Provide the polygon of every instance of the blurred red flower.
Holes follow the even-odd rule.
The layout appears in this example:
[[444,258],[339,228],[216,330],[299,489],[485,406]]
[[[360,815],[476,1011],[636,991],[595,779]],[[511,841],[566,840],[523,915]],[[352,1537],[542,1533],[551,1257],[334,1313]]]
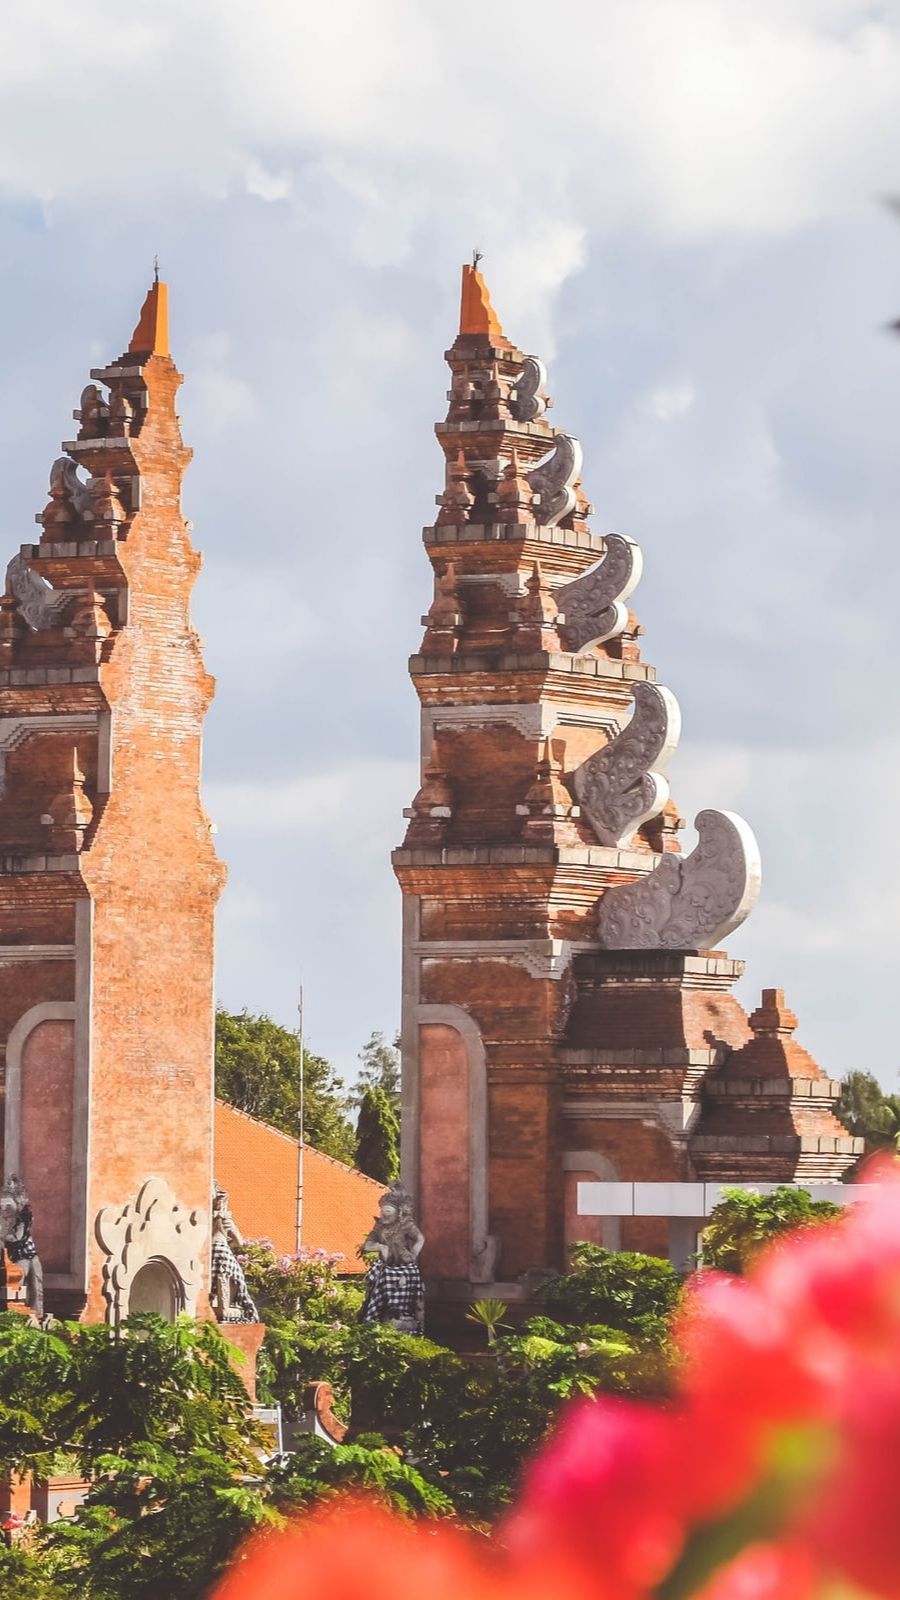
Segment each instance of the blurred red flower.
[[332,1508],[301,1520],[287,1534],[266,1536],[249,1545],[215,1600],[394,1600],[400,1588],[437,1600],[694,1600],[890,1600],[900,1595],[900,1183],[894,1163],[875,1190],[838,1221],[781,1241],[740,1281],[701,1271],[691,1284],[675,1331],[681,1357],[675,1399],[659,1407],[604,1397],[580,1402],[568,1412],[527,1475],[519,1503],[493,1540],[476,1540],[449,1525],[409,1524],[365,1503]]

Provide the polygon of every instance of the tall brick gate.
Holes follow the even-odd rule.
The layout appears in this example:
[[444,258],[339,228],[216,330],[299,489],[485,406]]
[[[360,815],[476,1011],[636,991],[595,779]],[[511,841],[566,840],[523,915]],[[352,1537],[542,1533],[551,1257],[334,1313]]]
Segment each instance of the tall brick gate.
[[[638,623],[626,603],[641,574],[641,552],[629,538],[590,532],[578,441],[548,424],[545,368],[505,338],[479,271],[464,267],[460,331],[447,357],[452,375],[447,419],[435,429],[447,462],[437,521],[423,535],[434,572],[434,597],[410,671],[421,702],[422,779],[394,865],[403,893],[403,993],[404,1173],[416,1196],[427,1244],[422,1263],[436,1293],[455,1294],[562,1264],[567,1240],[592,1235],[574,1211],[577,1180],[836,1179],[854,1158],[856,1146],[832,1113],[839,1089],[792,1038],[796,1020],[775,990],[749,1018],[729,990],[744,969],[717,946],[751,909],[759,886],[759,858],[750,828],[729,812],[700,812],[697,848],[684,857],[677,836],[683,825],[661,771],[679,741],[678,703],[640,656]],[[624,1245],[665,1251],[665,1224],[632,1218],[624,1227]]]
[[200,565],[180,509],[180,486],[190,455],[182,441],[174,402],[181,379],[168,352],[166,285],[152,286],[126,354],[92,376],[80,399],[77,436],[53,465],[38,543],[24,545],[10,564],[0,616],[0,1035],[5,1052],[4,1170],[21,1174],[31,1195],[51,1311],[114,1321],[131,1309],[206,1311],[213,1093],[213,920],[223,878],[199,795],[201,728],[213,691],[189,617],[189,596]]

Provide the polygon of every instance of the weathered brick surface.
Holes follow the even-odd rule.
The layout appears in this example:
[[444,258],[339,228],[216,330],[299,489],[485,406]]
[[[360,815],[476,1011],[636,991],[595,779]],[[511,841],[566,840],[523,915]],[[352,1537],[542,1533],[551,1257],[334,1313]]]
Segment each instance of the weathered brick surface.
[[422,1173],[419,1208],[420,1224],[427,1240],[421,1267],[430,1277],[462,1279],[468,1275],[467,1241],[470,1167],[470,1120],[469,1113],[470,1071],[464,1044],[457,1030],[440,1024],[424,1025],[420,1031],[420,1121],[423,1143],[428,1151],[428,1162]]
[[29,1034],[23,1050],[22,1141],[22,1164],[33,1199],[35,1236],[40,1240],[41,1261],[46,1271],[68,1272],[71,1268],[69,1218],[72,1172],[74,1039],[72,1021],[44,1021]]

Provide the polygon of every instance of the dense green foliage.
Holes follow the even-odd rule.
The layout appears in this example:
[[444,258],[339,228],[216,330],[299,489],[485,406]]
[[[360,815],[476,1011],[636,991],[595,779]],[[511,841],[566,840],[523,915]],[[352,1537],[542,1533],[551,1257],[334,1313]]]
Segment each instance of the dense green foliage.
[[254,1480],[260,1473],[260,1435],[250,1413],[246,1392],[229,1359],[229,1350],[213,1325],[182,1321],[172,1326],[152,1317],[135,1317],[118,1338],[107,1327],[58,1324],[48,1333],[11,1314],[0,1318],[0,1457],[5,1467],[44,1476],[63,1465],[94,1481],[94,1487],[78,1516],[42,1531],[35,1555],[40,1565],[29,1572],[27,1559],[19,1558],[21,1585],[15,1592],[86,1597],[91,1600],[142,1600],[164,1593],[176,1600],[198,1597],[246,1531],[275,1514]]
[[665,1341],[667,1321],[677,1302],[681,1287],[679,1275],[668,1261],[634,1252],[615,1252],[596,1245],[580,1243],[571,1248],[572,1270],[548,1284],[541,1295],[547,1309],[563,1322],[600,1324],[630,1333],[649,1345]]
[[42,1600],[200,1600],[247,1532],[321,1496],[347,1487],[367,1487],[401,1510],[442,1514],[453,1508],[444,1492],[375,1437],[335,1450],[311,1437],[301,1438],[291,1459],[264,1463],[263,1437],[252,1418],[244,1386],[231,1365],[229,1349],[212,1324],[166,1324],[153,1317],[132,1318],[118,1338],[107,1328],[58,1323],[50,1333],[10,1315],[0,1317],[0,1458],[4,1467],[43,1476],[60,1469],[77,1471],[94,1485],[76,1516],[39,1530],[27,1549],[0,1550],[0,1594]]
[[[216,1018],[215,1073],[218,1097],[296,1138],[300,1136],[301,1082],[301,1053],[299,1036],[262,1015],[232,1014],[219,1007]],[[303,1137],[319,1150],[351,1164],[355,1142],[351,1125],[345,1113],[342,1084],[326,1059],[306,1051],[303,1056]]]
[[864,1138],[868,1147],[896,1146],[900,1135],[900,1094],[886,1095],[874,1075],[857,1069],[848,1073],[843,1080],[838,1115],[851,1133]]
[[[333,1270],[326,1261],[319,1266],[319,1281],[300,1318],[279,1313],[289,1291],[255,1272],[251,1286],[267,1309],[268,1332],[259,1379],[268,1397],[280,1401],[287,1416],[302,1412],[307,1385],[324,1380],[334,1385],[338,1410],[357,1428],[383,1430],[430,1483],[450,1498],[458,1513],[477,1521],[491,1520],[511,1499],[524,1459],[539,1445],[565,1398],[602,1389],[612,1392],[657,1392],[666,1385],[667,1317],[678,1297],[680,1281],[667,1262],[582,1247],[576,1251],[573,1271],[550,1285],[554,1316],[535,1315],[514,1329],[509,1315],[492,1316],[490,1349],[468,1356],[378,1325],[360,1324],[345,1297],[360,1293],[328,1282]],[[267,1273],[288,1283],[297,1269],[269,1254]]]
[[389,1184],[399,1176],[399,1120],[383,1088],[366,1086],[361,1095],[356,1131],[355,1162],[360,1171],[381,1183]]
[[[657,1393],[667,1385],[666,1313],[678,1297],[678,1280],[665,1262],[581,1247],[572,1271],[549,1286],[554,1315],[534,1314],[516,1328],[512,1316],[490,1315],[491,1348],[467,1355],[360,1320],[361,1287],[338,1279],[339,1261],[320,1251],[280,1256],[263,1240],[244,1250],[248,1280],[269,1324],[258,1372],[261,1399],[281,1402],[287,1430],[295,1432],[291,1455],[269,1462],[228,1348],[214,1326],[136,1317],[116,1336],[107,1328],[60,1324],[45,1332],[12,1315],[0,1318],[0,1455],[5,1470],[77,1470],[94,1484],[76,1517],[39,1530],[28,1549],[0,1550],[0,1592],[31,1600],[200,1600],[246,1533],[320,1497],[364,1486],[407,1514],[459,1515],[476,1524],[488,1524],[511,1500],[523,1463],[541,1442],[566,1398],[590,1392]],[[353,1432],[337,1449],[290,1426],[308,1408],[308,1384],[325,1379],[335,1386],[338,1411],[350,1420]]]
[[348,1095],[348,1104],[358,1108],[366,1088],[376,1088],[384,1092],[394,1112],[399,1118],[401,1094],[401,1064],[399,1035],[390,1043],[386,1042],[383,1032],[374,1031],[358,1056],[361,1064],[356,1083]]
[[703,1264],[733,1274],[743,1274],[760,1249],[774,1240],[801,1227],[806,1227],[841,1216],[842,1208],[827,1201],[814,1201],[806,1190],[783,1185],[766,1195],[735,1189],[724,1189],[723,1197],[713,1211],[701,1239]]

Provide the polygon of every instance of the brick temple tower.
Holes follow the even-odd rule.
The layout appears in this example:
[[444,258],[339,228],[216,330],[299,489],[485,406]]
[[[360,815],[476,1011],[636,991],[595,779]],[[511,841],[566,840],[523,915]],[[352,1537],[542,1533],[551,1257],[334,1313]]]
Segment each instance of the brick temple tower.
[[[855,1157],[855,1144],[832,1114],[838,1088],[790,1037],[796,1020],[772,990],[749,1020],[730,990],[744,968],[717,947],[753,906],[761,875],[751,829],[731,812],[701,811],[696,849],[683,856],[678,837],[682,824],[662,773],[681,733],[677,700],[640,656],[638,623],[626,603],[641,575],[641,551],[623,535],[590,532],[579,441],[549,424],[544,365],[506,339],[477,268],[463,268],[460,331],[447,357],[452,375],[447,419],[435,429],[447,462],[437,521],[423,533],[434,574],[434,597],[410,671],[421,702],[422,777],[403,846],[392,857],[403,894],[404,1175],[418,1200],[426,1276],[449,1296],[562,1265],[567,1240],[591,1236],[574,1209],[577,1179],[637,1180],[837,1178]],[[630,1247],[666,1250],[665,1224],[632,1219],[615,1238]]]
[[20,1173],[31,1196],[51,1311],[114,1321],[132,1309],[205,1311],[212,1148],[213,1064],[213,918],[223,879],[199,796],[201,728],[213,691],[189,617],[189,598],[200,564],[180,509],[181,481],[191,455],[182,440],[174,402],[181,378],[169,354],[166,285],[154,282],[125,355],[92,376],[80,399],[77,436],[53,465],[38,543],[25,544],[9,564],[0,615],[0,1036],[5,1052],[4,1135],[6,1173]]

